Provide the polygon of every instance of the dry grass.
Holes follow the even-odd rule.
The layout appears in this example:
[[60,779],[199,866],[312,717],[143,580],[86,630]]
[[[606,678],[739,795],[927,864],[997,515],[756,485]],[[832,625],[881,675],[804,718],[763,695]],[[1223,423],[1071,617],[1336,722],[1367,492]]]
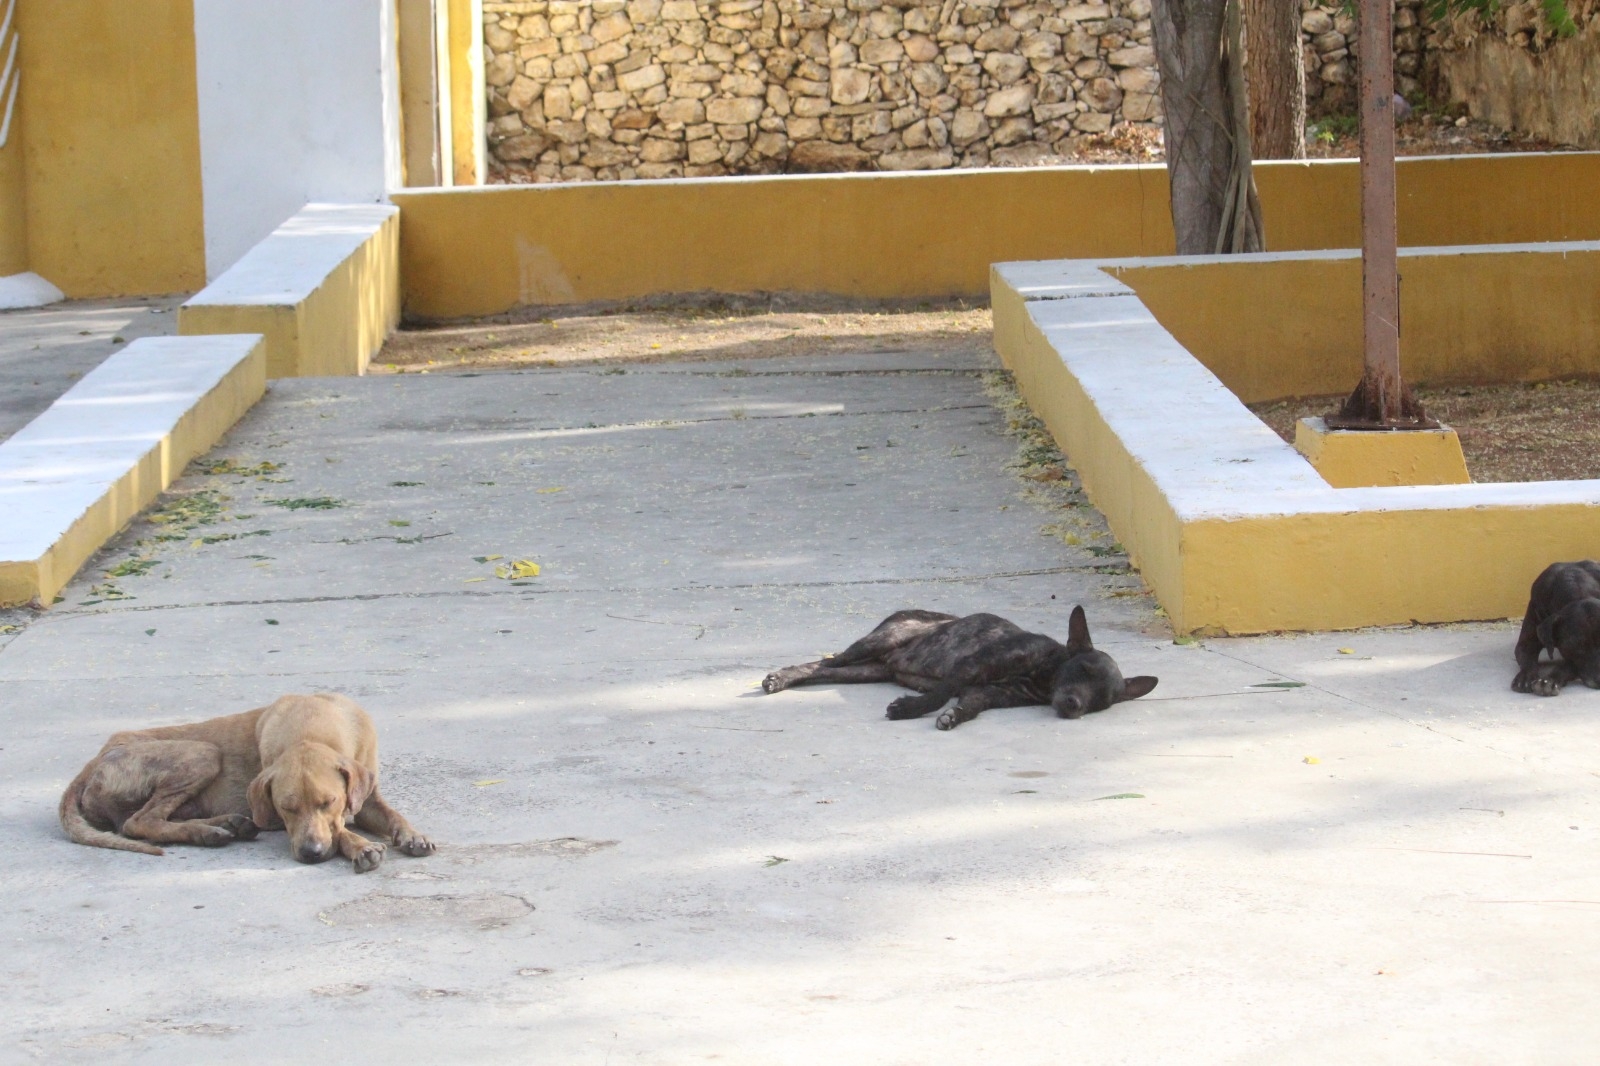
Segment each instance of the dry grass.
[[770,358],[902,350],[935,351],[989,349],[993,322],[988,307],[961,300],[851,305],[842,301],[758,296],[708,298],[677,306],[547,309],[538,317],[512,315],[405,330],[394,335],[374,360],[373,372],[425,372],[442,369],[547,366]]

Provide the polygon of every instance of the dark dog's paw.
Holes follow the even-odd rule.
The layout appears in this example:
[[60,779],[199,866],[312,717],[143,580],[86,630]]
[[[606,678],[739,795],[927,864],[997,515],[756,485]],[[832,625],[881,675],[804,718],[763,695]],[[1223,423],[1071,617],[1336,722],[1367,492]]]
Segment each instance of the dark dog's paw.
[[393,842],[404,854],[414,857],[423,857],[433,854],[436,850],[436,845],[425,837],[414,832],[409,836],[397,834]]
[[1581,679],[1586,687],[1593,689],[1600,689],[1600,678],[1584,677]]
[[236,840],[253,841],[258,837],[260,830],[249,817],[241,814],[234,814],[228,816],[224,827],[230,831]]
[[1526,693],[1530,692],[1530,675],[1526,672],[1519,672],[1514,678],[1511,684],[1512,691],[1522,693]]
[[1531,679],[1527,691],[1540,696],[1550,697],[1559,695],[1562,687],[1554,677],[1541,676]]
[[358,874],[369,872],[377,867],[382,863],[386,849],[384,843],[373,841],[366,841],[361,849],[353,859],[354,872]]
[[769,694],[783,690],[787,686],[786,682],[777,671],[766,676],[761,683],[761,687],[763,691]]
[[886,709],[886,717],[891,720],[904,720],[920,717],[928,712],[920,696],[902,696],[891,702]]
[[953,729],[961,723],[961,719],[958,718],[953,711],[947,711],[940,714],[936,720],[935,725],[937,729],[946,731]]

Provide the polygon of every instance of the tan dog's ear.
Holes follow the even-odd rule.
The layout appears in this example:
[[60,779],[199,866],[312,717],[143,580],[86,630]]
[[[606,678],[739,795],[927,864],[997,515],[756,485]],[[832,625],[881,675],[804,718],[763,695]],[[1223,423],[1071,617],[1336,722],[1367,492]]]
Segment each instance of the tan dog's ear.
[[355,761],[347,758],[341,758],[339,765],[340,771],[346,777],[348,810],[352,816],[361,810],[375,786],[375,777],[366,767]]
[[264,769],[248,786],[247,795],[251,813],[251,819],[259,829],[270,829],[281,823],[272,800],[271,791],[272,770]]

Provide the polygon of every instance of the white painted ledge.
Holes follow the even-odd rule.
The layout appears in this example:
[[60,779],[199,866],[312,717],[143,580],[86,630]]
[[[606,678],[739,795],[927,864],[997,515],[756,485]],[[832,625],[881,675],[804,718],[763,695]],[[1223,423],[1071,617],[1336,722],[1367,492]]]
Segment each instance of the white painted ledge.
[[266,338],[269,377],[361,374],[399,320],[399,208],[386,204],[309,204],[255,246],[234,265],[179,309],[178,331],[185,336],[260,333]]
[[[1025,301],[1028,315],[1129,452],[1153,480],[1181,520],[1366,512],[1562,505],[1600,506],[1600,480],[1381,487],[1332,489],[1307,460],[1269,428],[1157,321],[1126,285],[1100,268],[1205,263],[1212,257],[1167,257],[1133,260],[1020,262],[996,264],[994,276]],[[1549,253],[1596,248],[1586,241],[1569,245],[1485,246],[1442,249],[1402,249],[1402,257],[1520,251]],[[1358,251],[1265,254],[1284,259],[1357,257]]]
[[164,490],[192,458],[210,448],[265,391],[265,354],[260,335],[193,337],[140,338],[93,370],[37,418],[0,445],[0,572],[0,605],[49,601],[87,559]]
[[399,214],[396,206],[383,204],[308,204],[245,254],[234,265],[183,305],[187,308],[214,306],[273,306],[303,302],[317,291],[340,264],[354,255],[391,219]]

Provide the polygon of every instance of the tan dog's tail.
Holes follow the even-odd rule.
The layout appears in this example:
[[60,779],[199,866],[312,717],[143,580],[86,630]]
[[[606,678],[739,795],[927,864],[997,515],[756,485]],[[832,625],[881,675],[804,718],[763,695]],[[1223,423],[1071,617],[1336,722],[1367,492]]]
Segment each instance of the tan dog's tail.
[[163,849],[153,844],[128,838],[117,834],[95,828],[84,817],[80,804],[83,790],[94,765],[92,761],[68,787],[62,798],[59,809],[60,822],[68,838],[77,843],[84,845],[156,855],[164,855]]

